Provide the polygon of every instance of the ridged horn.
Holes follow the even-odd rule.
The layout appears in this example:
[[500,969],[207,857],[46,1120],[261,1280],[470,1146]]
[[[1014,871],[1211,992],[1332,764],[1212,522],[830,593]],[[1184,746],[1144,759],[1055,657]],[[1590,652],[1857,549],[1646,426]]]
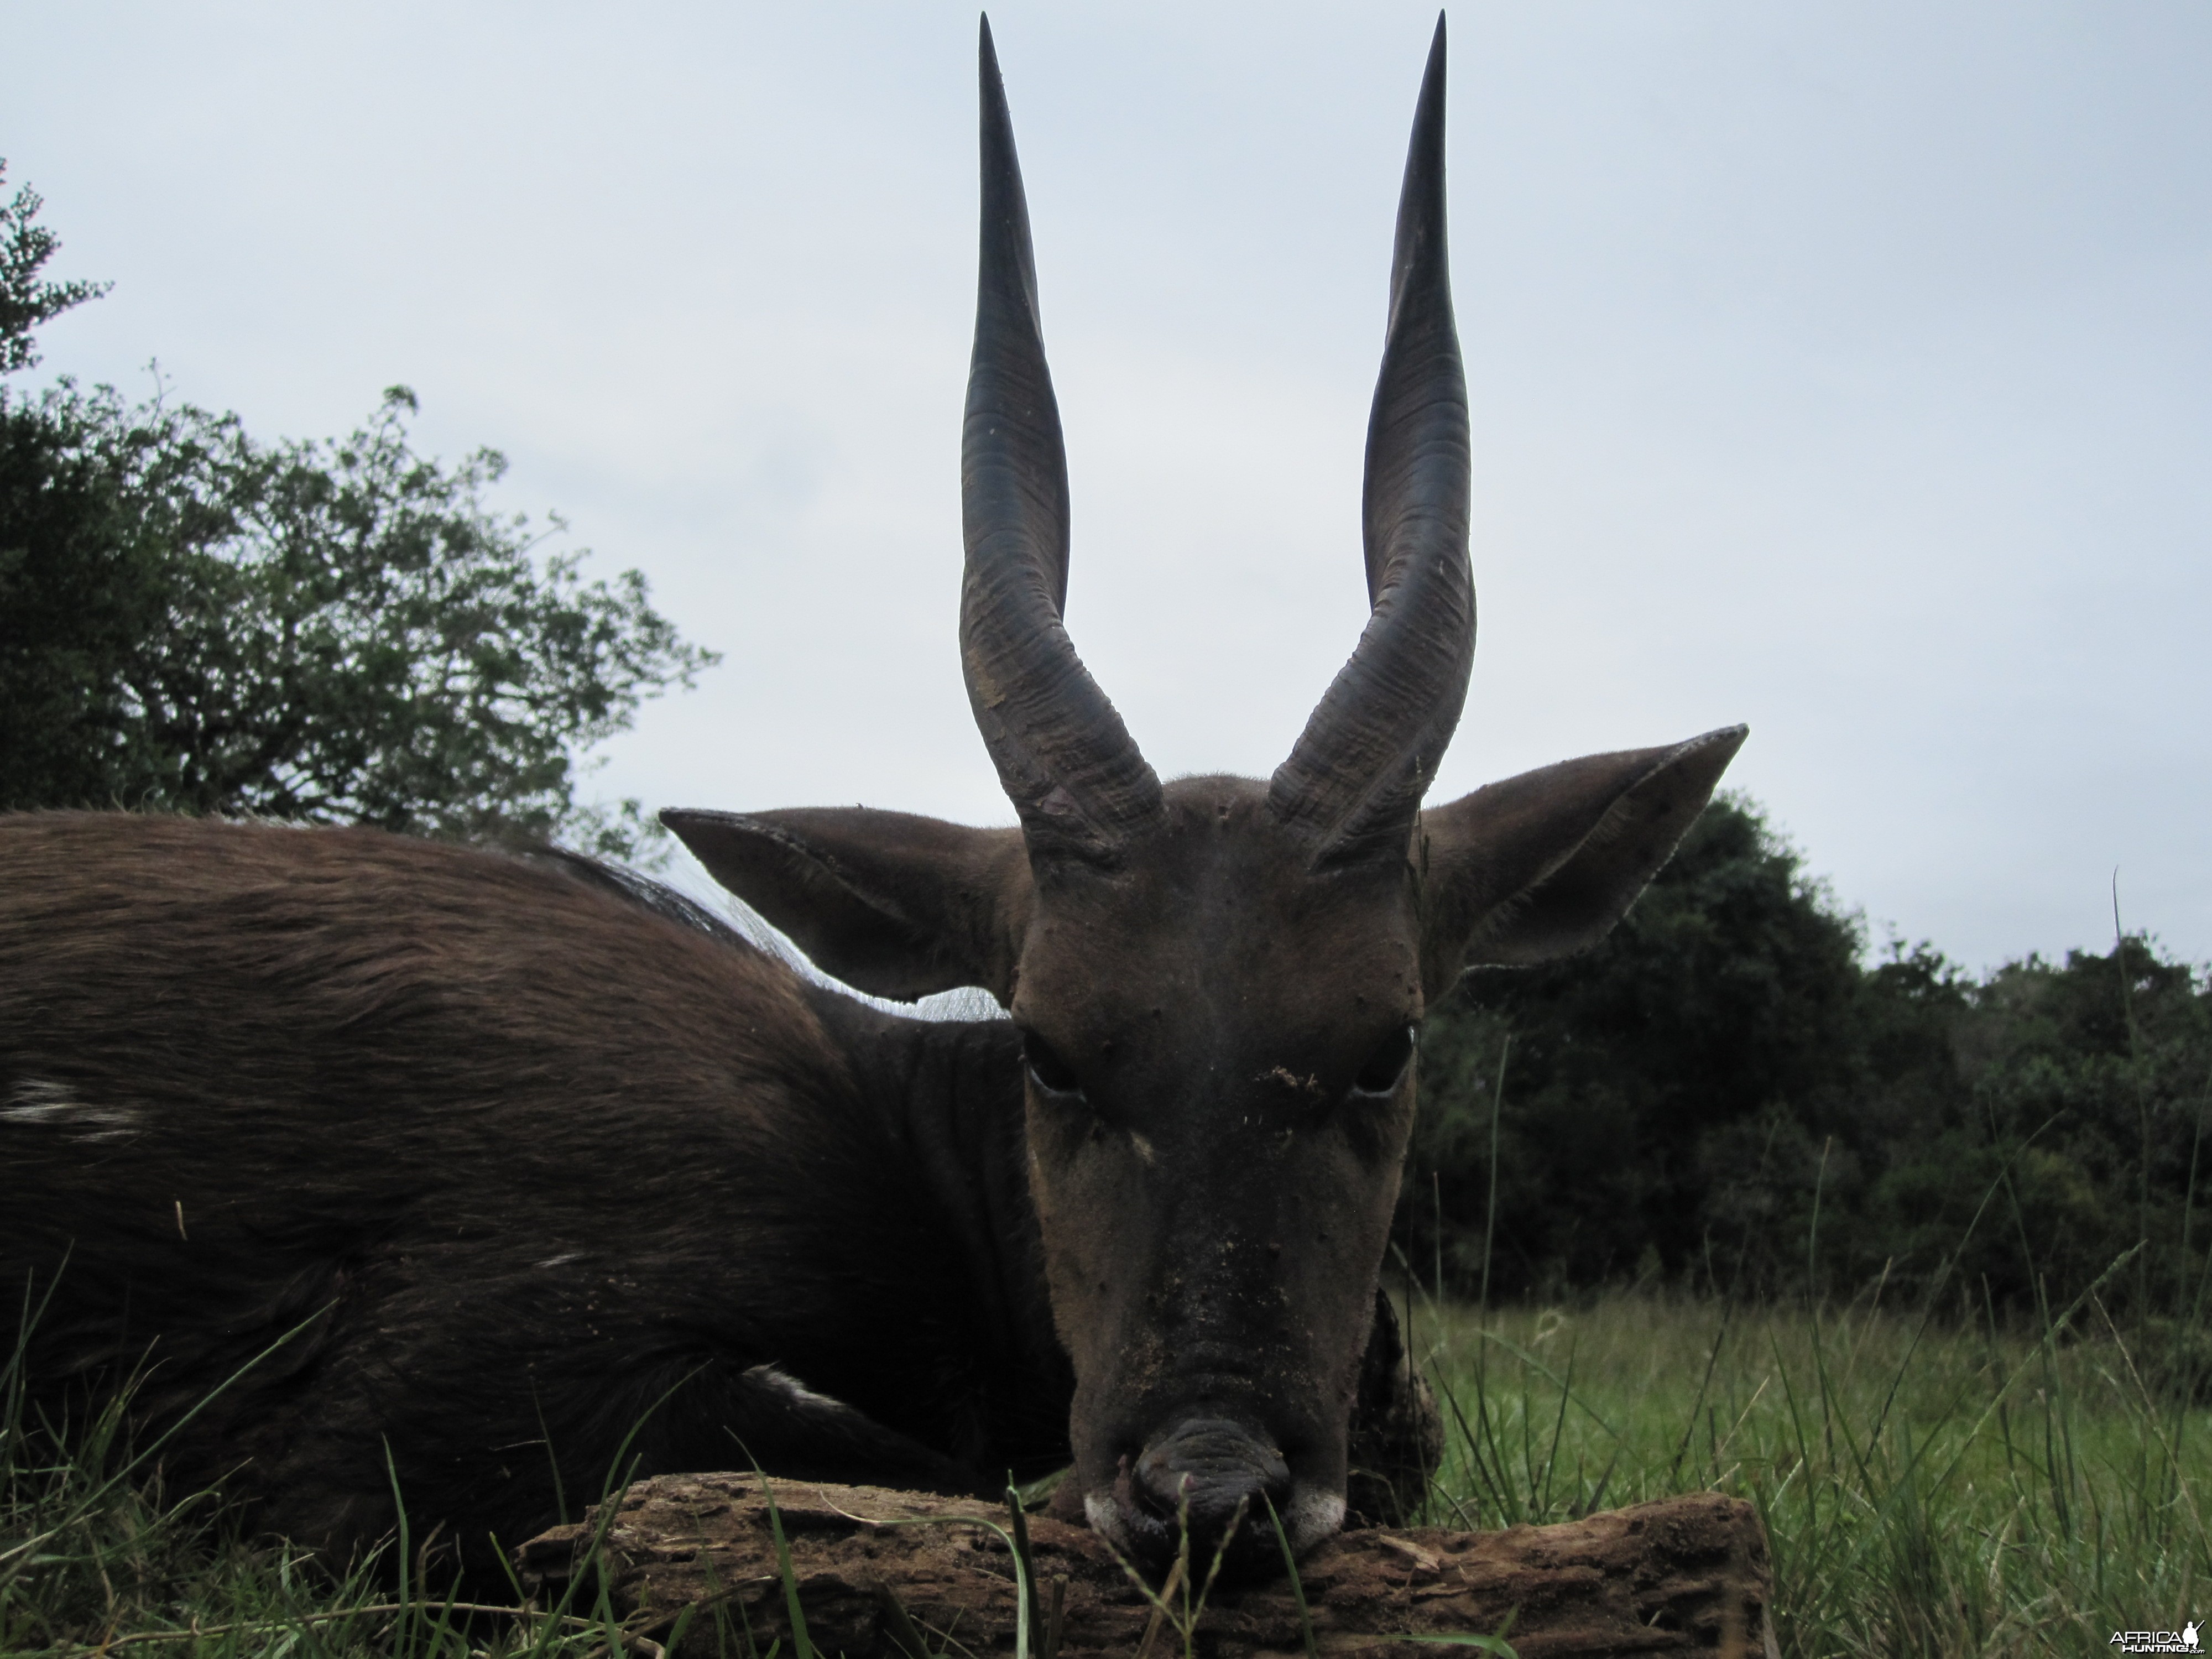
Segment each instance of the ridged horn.
[[1368,432],[1362,520],[1370,616],[1353,654],[1336,676],[1270,787],[1269,804],[1277,818],[1309,836],[1316,864],[1405,854],[1419,807],[1459,720],[1472,666],[1476,611],[1468,552],[1470,447],[1465,380],[1449,295],[1444,186],[1445,29],[1440,15],[1419,96],[1397,216],[1388,335]]
[[1063,625],[1069,546],[1069,491],[1061,428],[1042,346],[1028,213],[1002,82],[987,17],[980,45],[981,223],[977,314],[963,434],[962,485],[966,562],[959,623],[963,673],[977,723],[1032,852],[1115,862],[1120,848],[1163,816],[1161,787],[1114,708],[1080,662]]

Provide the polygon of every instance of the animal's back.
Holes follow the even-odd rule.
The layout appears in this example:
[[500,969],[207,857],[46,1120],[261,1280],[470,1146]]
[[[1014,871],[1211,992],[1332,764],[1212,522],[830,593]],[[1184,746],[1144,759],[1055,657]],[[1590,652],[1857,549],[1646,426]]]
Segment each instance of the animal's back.
[[[817,1257],[821,1183],[865,1181],[867,1146],[838,1112],[853,1091],[800,990],[781,964],[659,915],[557,865],[385,836],[108,814],[32,814],[0,819],[0,1280],[41,1302],[29,1356],[33,1388],[49,1401],[90,1399],[136,1365],[144,1421],[160,1425],[246,1367],[174,1447],[170,1467],[198,1479],[243,1463],[239,1489],[269,1499],[274,1525],[341,1547],[382,1531],[374,1460],[387,1441],[425,1503],[456,1520],[526,1525],[555,1457],[571,1483],[595,1483],[620,1436],[669,1389],[707,1370],[708,1392],[763,1360],[786,1359],[840,1265]],[[705,1420],[729,1406],[665,1407],[639,1444],[649,1462],[683,1462],[684,1436],[711,1437],[723,1464],[740,1455]]]

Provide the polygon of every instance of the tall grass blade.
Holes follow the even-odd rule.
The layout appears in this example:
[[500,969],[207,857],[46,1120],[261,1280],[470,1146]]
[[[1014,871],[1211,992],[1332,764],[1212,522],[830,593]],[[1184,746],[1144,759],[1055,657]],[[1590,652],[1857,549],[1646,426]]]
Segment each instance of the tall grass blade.
[[1318,1646],[1295,1556],[1289,1542],[1286,1531],[1270,1498],[1263,1492],[1273,1532],[1278,1541],[1288,1583],[1298,1618],[1300,1633],[1307,1659],[1320,1659]]
[[805,1620],[788,1546],[770,1482],[755,1466],[763,1492],[796,1659],[817,1659]]

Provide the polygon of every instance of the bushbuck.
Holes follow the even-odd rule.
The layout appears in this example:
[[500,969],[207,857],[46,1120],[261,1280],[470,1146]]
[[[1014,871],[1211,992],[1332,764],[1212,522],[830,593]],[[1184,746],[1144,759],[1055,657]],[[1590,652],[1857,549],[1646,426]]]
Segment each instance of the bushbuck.
[[[1414,1107],[1417,1028],[1469,963],[1526,963],[1585,947],[1609,929],[1692,823],[1743,733],[1574,760],[1423,808],[1465,696],[1474,647],[1466,396],[1447,281],[1442,21],[1420,91],[1396,228],[1386,344],[1366,447],[1364,524],[1370,613],[1355,649],[1272,779],[1155,776],[1062,628],[1070,520],[1060,423],[1042,346],[1024,195],[988,23],[981,41],[981,254],[964,441],[961,661],[976,720],[1019,823],[982,830],[869,809],[663,815],[714,876],[845,983],[889,1000],[986,987],[1010,1018],[916,1020],[813,982],[665,889],[560,853],[478,850],[374,833],[100,813],[23,814],[0,822],[0,1266],[29,1311],[21,1376],[42,1409],[63,1414],[124,1389],[174,1489],[222,1476],[267,1527],[343,1556],[387,1534],[398,1501],[471,1553],[515,1543],[615,1474],[729,1467],[947,1490],[988,1490],[1067,1464],[1066,1506],[1150,1568],[1173,1557],[1179,1516],[1204,1550],[1271,1504],[1299,1548],[1334,1530],[1378,1471],[1416,1492],[1436,1451],[1377,1283]],[[1272,1528],[1249,1526],[1230,1547],[1243,1566],[1276,1559]]]

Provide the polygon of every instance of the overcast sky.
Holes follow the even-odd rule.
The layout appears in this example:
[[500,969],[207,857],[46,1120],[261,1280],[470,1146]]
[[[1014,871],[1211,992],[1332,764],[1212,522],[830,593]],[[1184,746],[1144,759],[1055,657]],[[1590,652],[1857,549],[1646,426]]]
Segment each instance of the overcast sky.
[[[2109,942],[2114,868],[2126,918],[2191,959],[2212,958],[2212,735],[2206,653],[2212,617],[2212,7],[2199,0],[1876,4],[1534,2],[1451,9],[1449,183],[1455,295],[1474,405],[1480,645],[1468,708],[1437,795],[1577,753],[1658,743],[1745,720],[1753,735],[1732,771],[1881,939],[1892,929],[1972,964]],[[46,329],[42,368],[143,392],[156,356],[179,398],[238,412],[263,437],[345,432],[396,382],[419,393],[418,447],[449,456],[487,442],[511,457],[504,504],[565,514],[603,571],[642,568],[661,609],[726,659],[695,691],[648,707],[594,784],[659,805],[872,805],[1011,823],[963,699],[954,638],[960,550],[956,461],[975,274],[975,11],[968,5],[112,5],[0,0],[0,150],[66,244],[49,275],[114,279],[113,293]],[[1364,621],[1357,517],[1363,429],[1379,351],[1394,198],[1433,8],[1054,4],[993,8],[1033,214],[1046,332],[1070,444],[1075,519],[1070,632],[1159,772],[1271,772]]]

